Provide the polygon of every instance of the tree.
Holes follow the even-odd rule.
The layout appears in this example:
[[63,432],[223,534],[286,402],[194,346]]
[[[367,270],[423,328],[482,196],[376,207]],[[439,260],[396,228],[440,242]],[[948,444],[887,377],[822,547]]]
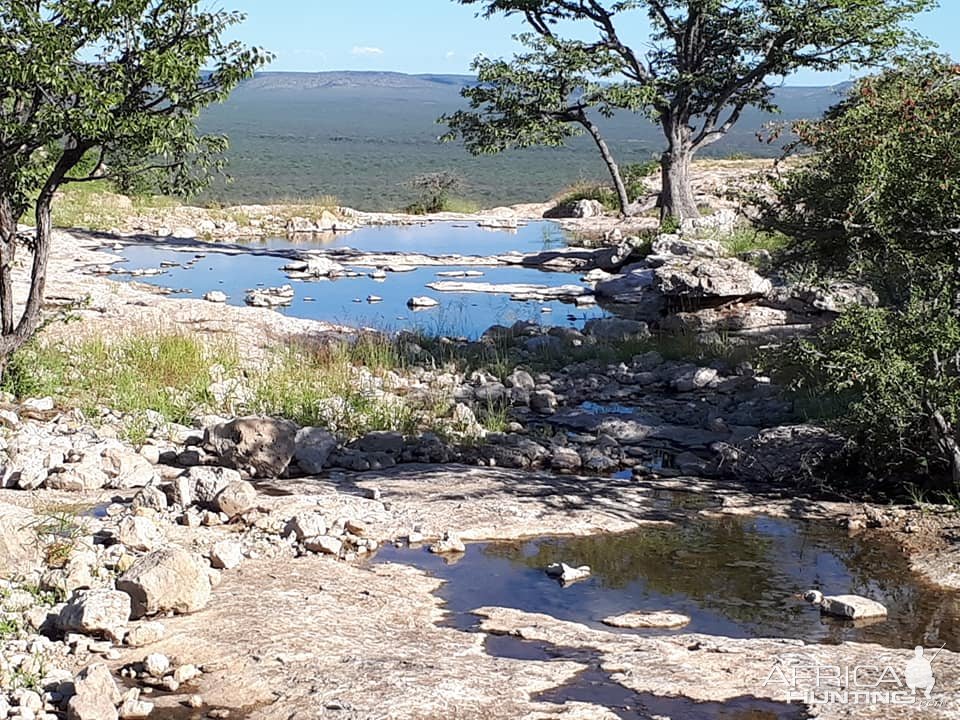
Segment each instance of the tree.
[[[270,59],[265,51],[221,39],[224,32],[244,18],[236,12],[206,11],[199,0],[10,0],[0,4],[0,366],[34,334],[40,321],[52,229],[51,211],[57,191],[66,184],[102,180],[125,184],[138,175],[147,177],[160,191],[189,193],[198,190],[223,164],[224,137],[197,135],[195,122],[199,112],[209,103],[225,100],[231,89]],[[14,300],[12,275],[18,242],[17,224],[33,206],[35,225],[29,244],[33,252],[29,291],[18,318]]]
[[531,48],[532,52],[514,57],[512,62],[477,57],[471,67],[477,74],[477,83],[462,90],[462,96],[470,101],[471,111],[462,110],[439,118],[451,128],[442,140],[448,141],[462,136],[468,150],[474,154],[498,153],[508,149],[538,146],[561,146],[568,139],[585,131],[592,137],[607,167],[623,214],[631,214],[631,199],[615,157],[588,111],[595,106],[601,116],[610,117],[616,108],[640,108],[640,98],[633,87],[622,85],[602,84],[599,80],[612,74],[615,66],[609,53],[593,52],[526,33],[518,38]]
[[[688,174],[694,154],[725,136],[748,106],[774,112],[773,84],[802,67],[820,71],[877,63],[911,36],[901,24],[915,14],[933,6],[936,0],[455,0],[463,5],[482,5],[482,15],[517,15],[551,50],[542,54],[539,70],[532,79],[521,56],[515,77],[504,70],[490,76],[493,85],[503,85],[506,93],[518,94],[517,81],[537,95],[552,81],[553,100],[570,87],[561,87],[558,79],[570,79],[564,65],[570,58],[597,56],[601,79],[620,79],[608,86],[593,84],[581,98],[600,108],[644,109],[663,130],[667,147],[661,158],[661,216],[683,219],[699,215]],[[495,96],[484,103],[472,126],[461,116],[460,129],[483,142],[479,127],[511,118],[512,104],[497,105]],[[652,43],[647,51],[621,37],[625,18],[634,11],[646,14],[652,29]],[[589,40],[562,37],[568,29],[582,36],[586,30],[594,36]],[[594,69],[582,64],[574,68],[589,73]],[[558,131],[552,130],[547,137],[555,140]]]

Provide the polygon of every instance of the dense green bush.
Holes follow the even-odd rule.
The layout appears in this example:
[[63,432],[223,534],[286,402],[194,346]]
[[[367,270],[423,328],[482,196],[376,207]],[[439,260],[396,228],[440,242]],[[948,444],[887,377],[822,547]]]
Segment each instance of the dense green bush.
[[890,304],[903,304],[908,298],[908,290],[921,288],[939,294],[946,284],[956,284],[960,263],[960,67],[944,56],[930,56],[858,82],[848,98],[827,112],[823,120],[795,124],[799,145],[816,151],[801,162],[799,170],[789,173],[779,189],[779,201],[766,216],[769,223],[792,237],[791,255],[798,264],[829,274],[845,275],[869,284]]
[[870,285],[880,296],[883,307],[847,309],[835,323],[812,339],[791,345],[779,357],[782,372],[789,372],[800,399],[810,407],[828,408],[834,422],[858,443],[865,475],[886,483],[900,480],[940,488],[960,482],[960,453],[957,449],[960,391],[960,65],[940,56],[930,56],[858,82],[848,98],[830,110],[821,121],[800,123],[796,128],[800,144],[814,151],[779,186],[777,203],[766,208],[765,221],[790,237],[784,253],[794,270],[808,271],[820,278],[848,278]]
[[951,429],[957,423],[960,401],[960,320],[944,306],[915,299],[902,308],[850,308],[814,339],[791,342],[776,355],[776,363],[813,419],[827,419],[856,441],[863,476],[893,488],[910,484],[945,489],[951,476],[952,451],[949,440],[932,421],[936,412]]

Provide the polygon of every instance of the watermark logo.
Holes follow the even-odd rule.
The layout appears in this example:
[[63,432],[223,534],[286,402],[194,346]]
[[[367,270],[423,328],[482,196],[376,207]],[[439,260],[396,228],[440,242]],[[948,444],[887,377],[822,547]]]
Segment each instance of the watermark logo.
[[914,648],[913,657],[904,663],[882,662],[851,665],[816,664],[775,664],[761,683],[763,687],[774,692],[781,691],[786,702],[798,702],[810,705],[906,705],[920,707],[935,707],[942,704],[943,698],[935,694],[936,678],[933,664],[943,647],[936,650],[929,657],[922,645]]

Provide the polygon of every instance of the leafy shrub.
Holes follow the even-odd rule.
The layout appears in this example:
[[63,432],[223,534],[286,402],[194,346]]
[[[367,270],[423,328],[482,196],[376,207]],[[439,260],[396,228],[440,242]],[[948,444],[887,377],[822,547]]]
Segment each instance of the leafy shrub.
[[795,125],[799,144],[814,151],[779,184],[777,202],[766,206],[763,220],[790,237],[784,255],[791,268],[817,276],[850,278],[873,287],[885,307],[877,309],[850,309],[814,339],[793,344],[778,359],[808,406],[832,409],[835,424],[859,442],[864,473],[885,485],[915,480],[922,486],[943,489],[950,479],[960,484],[960,270],[960,67],[944,56],[928,56],[860,81],[846,99],[828,111],[822,120]]
[[412,214],[425,214],[446,211],[461,211],[470,212],[477,209],[456,196],[465,189],[466,184],[462,177],[449,171],[442,171],[422,174],[415,177],[409,181],[409,186],[418,192],[418,199],[406,207],[405,211]]
[[798,262],[813,266],[821,272],[846,275],[870,284],[891,304],[903,304],[907,291],[953,282],[953,269],[960,259],[957,229],[960,218],[960,66],[942,56],[931,56],[860,81],[847,99],[830,109],[822,120],[795,124],[799,145],[816,151],[780,183],[778,202],[767,208],[766,221],[792,237],[791,254]]
[[645,162],[628,164],[621,167],[621,176],[627,191],[628,196],[632,202],[649,192],[644,180],[651,175],[660,171],[661,163],[656,158]]
[[832,417],[813,419],[826,420],[858,443],[860,461],[867,477],[895,487],[915,482],[923,486],[946,487],[950,476],[952,457],[948,440],[931,423],[932,416],[939,413],[947,424],[955,425],[960,404],[960,319],[942,304],[911,300],[903,309],[883,308],[850,308],[815,338],[795,341],[770,358],[780,374],[805,401],[807,407],[829,408]]

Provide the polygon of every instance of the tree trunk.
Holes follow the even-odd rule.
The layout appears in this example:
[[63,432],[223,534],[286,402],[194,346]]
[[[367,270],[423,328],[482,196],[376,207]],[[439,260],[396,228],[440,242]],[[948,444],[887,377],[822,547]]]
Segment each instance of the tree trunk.
[[8,197],[0,197],[0,336],[6,337],[12,334],[14,330],[12,272],[15,260],[17,227],[11,203]]
[[[5,293],[0,299],[4,311],[2,336],[0,336],[0,372],[4,371],[11,356],[25,344],[35,333],[40,323],[52,231],[52,222],[51,209],[54,190],[43,190],[36,204],[36,227],[30,287],[22,314],[16,323],[13,314],[11,267],[3,267],[0,271],[0,275],[5,283],[4,293],[10,292],[9,303]],[[10,243],[11,248],[16,241],[15,236]],[[4,253],[9,250],[5,246]]]
[[662,223],[670,218],[680,221],[700,217],[690,181],[690,167],[694,152],[686,124],[665,120],[664,129],[668,142],[668,148],[661,158],[662,188],[660,202]]
[[631,215],[631,201],[629,197],[618,166],[606,142],[603,138],[599,129],[582,110],[578,118],[579,122],[584,126],[595,142],[606,165],[610,174],[618,199],[622,216]]

